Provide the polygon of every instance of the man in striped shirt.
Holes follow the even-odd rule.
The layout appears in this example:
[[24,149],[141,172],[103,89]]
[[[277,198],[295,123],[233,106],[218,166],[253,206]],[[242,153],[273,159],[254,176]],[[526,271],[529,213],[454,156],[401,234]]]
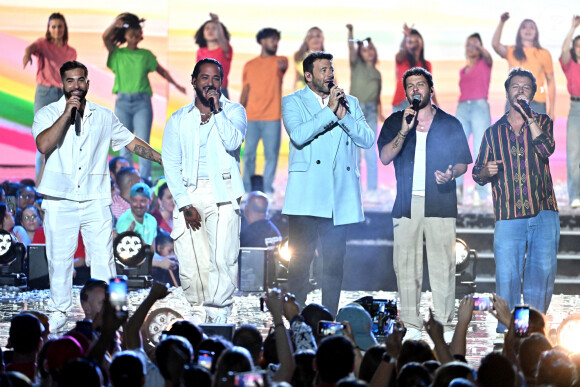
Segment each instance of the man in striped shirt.
[[[548,159],[554,153],[553,121],[548,115],[535,113],[529,107],[537,88],[536,80],[531,72],[517,68],[511,71],[505,83],[506,95],[509,102],[509,111],[498,121],[486,130],[473,172],[473,178],[480,185],[491,183],[492,187],[495,217],[494,250],[496,265],[496,293],[507,300],[511,309],[521,302],[522,278],[524,302],[545,313],[549,306],[554,286],[560,230],[558,211]],[[501,323],[496,330],[501,333],[506,329]]]

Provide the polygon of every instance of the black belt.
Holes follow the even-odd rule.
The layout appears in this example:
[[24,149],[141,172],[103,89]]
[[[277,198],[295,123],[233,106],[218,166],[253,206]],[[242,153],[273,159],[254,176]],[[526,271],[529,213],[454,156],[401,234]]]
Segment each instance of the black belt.
[[571,96],[571,101],[580,102],[580,97]]

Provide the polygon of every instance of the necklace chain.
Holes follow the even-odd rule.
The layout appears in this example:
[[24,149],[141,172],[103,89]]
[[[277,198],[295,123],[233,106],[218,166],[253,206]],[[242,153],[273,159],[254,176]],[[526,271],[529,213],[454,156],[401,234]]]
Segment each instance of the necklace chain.
[[[210,112],[206,120],[202,120],[200,124],[200,125],[204,125],[208,123],[211,119],[212,115],[212,112]],[[202,113],[202,115],[206,115],[207,114]]]

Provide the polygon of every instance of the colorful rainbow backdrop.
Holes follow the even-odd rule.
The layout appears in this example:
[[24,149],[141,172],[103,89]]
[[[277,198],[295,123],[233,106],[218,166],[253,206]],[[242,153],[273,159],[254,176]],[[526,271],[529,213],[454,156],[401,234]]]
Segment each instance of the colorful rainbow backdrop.
[[[565,179],[565,125],[569,104],[565,78],[557,61],[563,40],[570,27],[573,14],[580,14],[580,4],[569,0],[541,1],[510,1],[508,5],[499,1],[433,1],[414,4],[373,0],[362,3],[340,0],[319,5],[309,0],[284,1],[280,0],[218,0],[210,2],[177,0],[141,1],[106,1],[88,2],[54,0],[50,2],[35,0],[12,2],[0,0],[0,12],[2,19],[0,26],[0,165],[33,166],[35,146],[30,131],[33,120],[36,63],[23,69],[22,60],[25,47],[45,33],[48,15],[53,12],[62,12],[67,19],[70,37],[69,44],[77,49],[79,60],[89,67],[90,90],[89,98],[95,102],[114,109],[115,98],[112,94],[113,74],[106,66],[106,52],[100,35],[118,13],[129,11],[147,19],[144,28],[145,39],[140,46],[151,50],[177,81],[188,88],[188,95],[181,94],[156,74],[151,74],[150,79],[154,89],[154,119],[151,144],[160,149],[163,130],[168,115],[191,101],[190,75],[194,65],[196,47],[193,40],[194,31],[208,18],[209,11],[217,13],[231,33],[234,58],[230,75],[230,98],[236,102],[240,97],[242,68],[245,62],[260,52],[254,36],[261,27],[275,27],[283,32],[278,53],[290,58],[300,45],[308,28],[318,26],[325,32],[325,49],[335,55],[336,76],[339,84],[349,90],[349,74],[345,24],[352,23],[357,38],[371,36],[378,50],[383,81],[383,111],[388,115],[395,82],[393,58],[401,40],[403,22],[416,26],[425,39],[426,57],[431,60],[439,103],[444,110],[454,114],[458,95],[458,72],[464,62],[464,41],[469,34],[479,31],[487,48],[491,51],[491,39],[501,13],[509,10],[511,17],[504,29],[502,44],[513,44],[520,21],[524,18],[533,18],[538,23],[542,45],[550,51],[553,58],[557,84],[556,125],[557,154],[552,158],[552,168],[557,180]],[[490,99],[493,119],[501,116],[505,101],[503,82],[508,71],[506,62],[493,53],[494,61]],[[284,80],[284,93],[293,92],[294,67],[292,62]],[[280,154],[279,173],[284,174],[287,168],[287,137]],[[381,167],[381,183],[390,184],[391,171]]]

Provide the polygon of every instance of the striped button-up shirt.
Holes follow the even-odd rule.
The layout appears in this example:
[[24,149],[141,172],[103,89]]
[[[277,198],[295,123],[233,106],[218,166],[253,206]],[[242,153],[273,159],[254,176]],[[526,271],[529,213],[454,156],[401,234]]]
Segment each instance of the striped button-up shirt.
[[[555,143],[553,136],[553,121],[548,115],[540,114],[535,117],[541,129],[542,133],[534,139],[526,122],[520,130],[513,130],[505,115],[498,121],[486,130],[473,171],[473,179],[481,185],[491,182],[494,206],[495,220],[503,220],[534,217],[542,210],[558,211],[549,164],[549,157],[554,153]],[[480,174],[486,163],[493,160],[504,161],[499,166],[499,174],[487,179],[481,179]]]

